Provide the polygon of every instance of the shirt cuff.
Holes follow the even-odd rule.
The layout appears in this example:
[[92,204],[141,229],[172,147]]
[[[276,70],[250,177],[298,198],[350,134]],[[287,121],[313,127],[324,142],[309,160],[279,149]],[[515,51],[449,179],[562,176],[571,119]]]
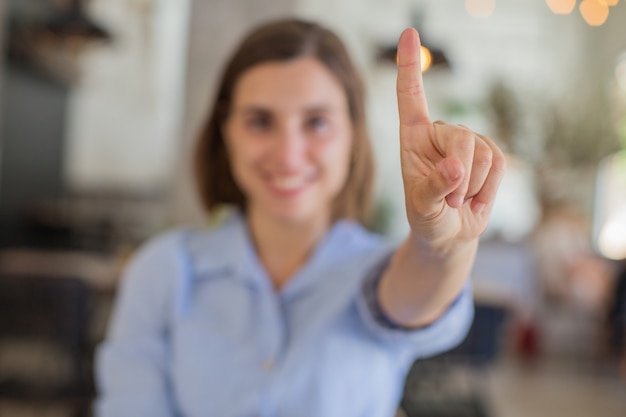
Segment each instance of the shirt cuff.
[[407,342],[415,348],[414,354],[421,357],[431,356],[451,348],[459,344],[467,334],[473,320],[474,311],[471,284],[470,279],[466,282],[459,295],[448,307],[442,316],[431,324],[417,328],[400,325],[387,316],[382,309],[378,297],[378,286],[391,257],[391,255],[377,264],[365,278],[362,284],[360,297],[358,303],[358,308],[366,326],[379,338],[388,342],[403,345]]

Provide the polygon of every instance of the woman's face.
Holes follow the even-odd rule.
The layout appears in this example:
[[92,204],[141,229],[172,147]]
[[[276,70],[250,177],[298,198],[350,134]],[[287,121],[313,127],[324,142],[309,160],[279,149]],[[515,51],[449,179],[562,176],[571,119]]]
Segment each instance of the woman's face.
[[329,221],[333,201],[343,187],[348,174],[353,134],[346,95],[340,83],[324,65],[313,57],[303,57],[291,61],[262,63],[245,71],[236,84],[229,116],[223,128],[235,180],[245,195],[249,211],[255,215],[268,216],[276,220],[294,223],[309,221]]

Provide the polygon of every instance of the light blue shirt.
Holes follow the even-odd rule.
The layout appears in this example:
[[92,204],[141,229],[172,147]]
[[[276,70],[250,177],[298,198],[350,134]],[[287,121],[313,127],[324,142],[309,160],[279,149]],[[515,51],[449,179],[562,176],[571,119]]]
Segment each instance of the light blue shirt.
[[378,318],[363,292],[369,277],[380,276],[394,247],[352,221],[338,221],[318,246],[307,264],[277,293],[255,254],[244,219],[237,214],[214,231],[176,230],[155,238],[138,252],[124,275],[107,339],[99,349],[97,359],[97,380],[99,395],[96,405],[96,415],[103,417],[392,417],[400,401],[405,377],[413,361],[451,348],[464,339],[473,318],[473,305],[469,283],[441,318],[430,326],[410,331],[386,325]]

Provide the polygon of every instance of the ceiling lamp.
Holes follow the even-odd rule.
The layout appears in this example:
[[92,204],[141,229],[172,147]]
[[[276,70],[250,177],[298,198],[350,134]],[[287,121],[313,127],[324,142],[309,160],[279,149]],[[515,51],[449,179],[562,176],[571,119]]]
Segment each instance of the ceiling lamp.
[[32,7],[21,7],[24,3],[15,3],[21,6],[8,9],[8,19],[12,22],[7,33],[6,41],[7,57],[10,62],[35,70],[65,84],[75,83],[80,75],[80,57],[82,52],[93,45],[105,44],[114,39],[110,32],[87,15],[83,4],[88,0],[65,0],[55,2],[54,7],[46,2],[32,2]]
[[[450,63],[445,54],[441,49],[425,46],[423,41],[420,50],[420,59],[422,72],[425,72],[431,68],[436,68],[445,69],[450,68]],[[397,45],[388,45],[390,46],[380,48],[377,58],[378,62],[385,63],[392,62],[397,65]]]
[[432,63],[432,55],[429,49],[426,47],[422,45],[420,48],[420,58],[421,70],[422,72],[426,72],[430,67]]
[[84,0],[69,0],[66,7],[63,8],[43,22],[43,27],[52,34],[64,38],[81,38],[87,40],[110,40],[111,36],[109,32],[99,24],[88,17],[84,10],[83,4]]

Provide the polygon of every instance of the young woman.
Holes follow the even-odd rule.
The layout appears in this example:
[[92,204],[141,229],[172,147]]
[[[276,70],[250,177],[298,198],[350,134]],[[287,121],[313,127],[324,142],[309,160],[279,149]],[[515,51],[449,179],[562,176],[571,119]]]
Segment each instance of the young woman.
[[108,337],[97,358],[99,397],[96,407],[98,416],[168,417],[233,416],[392,416],[399,402],[406,373],[414,360],[452,348],[464,338],[472,319],[473,306],[468,279],[480,235],[485,227],[504,168],[504,156],[492,140],[465,127],[430,121],[420,69],[418,33],[410,28],[399,39],[397,92],[400,121],[401,162],[410,232],[402,244],[394,248],[359,225],[366,215],[372,180],[372,155],[365,128],[363,90],[359,76],[339,38],[319,25],[298,20],[281,20],[255,29],[244,39],[226,67],[210,117],[200,139],[196,161],[199,189],[208,211],[225,204],[236,207],[235,214],[214,230],[176,230],[157,237],[140,250],[125,274]]

